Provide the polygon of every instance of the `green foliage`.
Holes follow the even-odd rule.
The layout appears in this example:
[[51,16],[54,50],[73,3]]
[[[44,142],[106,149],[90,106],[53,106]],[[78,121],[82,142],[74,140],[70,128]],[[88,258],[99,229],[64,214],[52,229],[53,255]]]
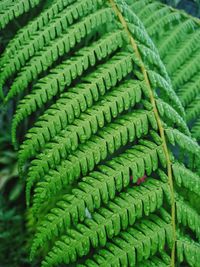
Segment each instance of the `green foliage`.
[[25,0],[17,1],[13,2],[12,0],[2,0],[0,4],[1,13],[0,26],[0,30],[4,29],[8,23],[21,15],[22,15],[32,9],[40,3],[40,0]]
[[[145,8],[141,9],[143,0],[139,4],[138,0],[134,5],[134,9],[138,14],[140,18],[144,23],[149,33],[157,47],[160,55],[166,67],[167,71],[170,75],[173,87],[178,95],[181,102],[185,109],[187,122],[188,125],[191,130],[193,136],[199,141],[199,129],[198,125],[199,115],[199,105],[198,98],[200,90],[199,83],[199,66],[198,62],[199,54],[199,21],[187,15],[183,12],[178,11],[169,7],[163,7],[162,3],[146,1],[150,5],[145,5]],[[165,16],[159,17],[159,11],[169,9]],[[151,17],[157,19],[151,24],[147,24]],[[155,25],[161,25],[165,22],[165,29],[159,28]],[[152,28],[159,29],[159,32],[152,33]],[[152,13],[153,10],[153,14],[148,16],[148,12]]]
[[[176,265],[185,264],[196,267],[199,255],[199,247],[198,242],[200,237],[199,210],[195,205],[200,202],[199,187],[200,164],[199,132],[199,47],[199,23],[184,13],[150,0],[127,1],[119,0],[115,1],[127,24],[127,29],[120,22],[108,0],[61,0],[59,1],[45,1],[44,9],[38,8],[38,15],[20,30],[10,42],[2,54],[0,64],[1,68],[0,79],[2,101],[6,104],[12,98],[16,101],[17,108],[12,123],[12,140],[16,148],[19,140],[20,146],[18,156],[20,176],[26,183],[26,199],[28,206],[28,227],[31,259],[39,258],[42,267],[48,267],[74,264],[81,266],[169,266],[174,239],[171,209],[173,199],[168,175],[169,161],[166,154],[163,137],[159,130],[163,127],[166,138],[171,163],[175,197],[177,239],[175,243],[176,253]],[[27,132],[19,139],[18,130],[23,121],[28,121]],[[140,58],[132,45],[126,29],[136,42]],[[143,70],[144,66],[152,91],[151,96]],[[152,102],[154,98],[158,116]]]
[[[10,267],[11,259],[12,257],[12,266],[17,267],[21,264],[27,262],[25,242],[24,221],[23,215],[24,211],[24,207],[20,203],[20,199],[23,193],[23,185],[19,181],[17,166],[16,152],[13,151],[9,143],[10,142],[8,129],[0,129],[0,259],[1,265],[6,267]],[[17,205],[13,204],[17,202],[19,203]],[[11,244],[11,239],[12,241],[12,247]],[[2,120],[3,122],[3,115]]]
[[4,199],[2,195],[0,198],[0,255],[0,259],[2,266],[9,267],[10,267],[11,259],[12,257],[12,266],[15,267],[19,266],[19,264],[23,264],[28,261],[27,260],[26,256],[25,237],[23,226],[23,212],[19,209],[17,210],[8,206],[7,207],[6,199]]
[[177,8],[182,9],[194,16],[195,16],[199,17],[200,15],[200,1],[198,0],[162,0],[161,2],[165,3]]

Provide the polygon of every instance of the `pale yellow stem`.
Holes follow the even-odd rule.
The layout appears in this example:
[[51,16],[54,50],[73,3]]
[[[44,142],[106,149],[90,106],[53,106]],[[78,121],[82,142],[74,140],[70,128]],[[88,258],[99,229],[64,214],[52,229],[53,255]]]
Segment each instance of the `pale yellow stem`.
[[167,145],[165,134],[156,104],[156,100],[155,100],[152,88],[149,80],[148,75],[141,56],[136,42],[133,37],[128,28],[128,26],[123,16],[114,1],[115,0],[107,0],[109,1],[119,20],[123,26],[128,36],[129,36],[130,42],[135,52],[137,57],[141,63],[141,71],[144,77],[144,80],[146,84],[149,91],[150,99],[157,122],[160,136],[162,140],[163,147],[166,159],[167,165],[167,170],[169,187],[170,187],[172,203],[171,206],[171,217],[172,221],[173,237],[173,245],[171,255],[171,266],[174,267],[175,265],[175,253],[176,231],[176,220],[175,215],[176,217],[175,203],[175,199],[173,183],[172,172],[172,166]]

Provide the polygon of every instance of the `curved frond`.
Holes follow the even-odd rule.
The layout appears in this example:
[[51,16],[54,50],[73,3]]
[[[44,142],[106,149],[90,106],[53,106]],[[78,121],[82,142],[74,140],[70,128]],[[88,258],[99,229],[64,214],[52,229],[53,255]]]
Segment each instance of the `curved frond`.
[[[93,33],[99,29],[99,27],[106,23],[106,21],[111,21],[113,17],[110,8],[103,8],[90,15],[83,19],[79,22],[69,27],[65,34],[61,34],[58,38],[52,41],[46,46],[38,52],[36,53],[35,57],[31,58],[24,66],[19,73],[16,79],[16,84],[17,82],[21,83],[15,86],[15,81],[12,87],[10,92],[11,92],[6,101],[11,97],[16,94],[24,90],[33,80],[37,79],[39,75],[53,65],[53,63],[65,54],[66,55],[78,44],[87,36],[93,32]],[[9,64],[7,64],[0,74],[0,83],[2,87],[6,80],[11,76],[17,71],[19,71],[21,67],[20,63],[20,59],[15,57],[9,61]],[[24,57],[24,54],[22,50],[22,57]]]
[[9,1],[3,0],[1,3],[3,8],[1,10],[0,26],[0,30],[4,29],[9,22],[14,19],[22,15],[38,5],[40,2],[40,0],[23,0]]
[[185,259],[189,266],[195,267],[198,267],[200,260],[200,247],[199,243],[193,241],[187,238],[181,237],[177,241],[177,256],[180,263],[184,261]]
[[[26,27],[21,28],[16,34],[14,38],[10,40],[10,41],[7,46],[0,59],[0,67],[4,66],[9,59],[15,52],[20,50],[20,49],[28,40],[30,41],[31,36],[34,36],[37,32],[41,30],[56,16],[66,7],[70,5],[72,3],[76,1],[74,0],[51,0],[47,5],[46,9],[45,9],[35,18],[26,25]],[[2,4],[5,6],[3,3]]]
[[[98,263],[105,265],[109,263],[110,265],[117,266],[121,264],[125,266],[130,265],[127,263],[131,262],[131,266],[135,266],[135,263],[147,259],[157,251],[162,251],[167,240],[166,234],[171,234],[171,225],[166,223],[156,216],[150,216],[149,220],[142,220],[142,222],[139,222],[133,227],[128,228],[126,232],[121,232],[117,238],[113,238],[111,242],[107,242],[105,248],[101,249],[93,256]],[[63,251],[69,251],[69,246],[71,238],[66,236],[56,243],[55,246],[42,263],[42,267],[51,266],[55,266],[62,262],[66,263],[72,262],[76,260],[77,256],[76,252],[72,249],[70,255],[72,257],[67,256]],[[89,245],[90,235],[84,241],[84,249],[80,249],[77,251],[79,257],[85,255]],[[80,238],[80,234],[76,233],[72,231],[70,235],[74,234],[77,239]],[[150,243],[154,245],[149,246]],[[162,227],[159,226],[160,223]]]
[[182,164],[175,162],[172,166],[174,177],[176,182],[179,187],[183,187],[190,191],[195,193],[200,196],[200,178],[198,175],[187,168]]
[[200,80],[199,75],[198,73],[196,77],[195,75],[195,80],[193,77],[192,80],[181,87],[178,92],[178,95],[184,107],[191,103],[191,101],[197,97],[200,93]]
[[199,227],[200,216],[186,201],[179,199],[176,201],[177,215],[177,222],[182,225],[189,228],[190,229],[195,233],[197,239],[200,240],[200,225]]
[[[125,230],[129,225],[133,225],[136,219],[140,219],[144,215],[148,215],[161,207],[163,200],[163,193],[166,189],[166,184],[154,180],[150,178],[145,186],[128,188],[126,192],[121,193],[113,199],[115,190],[114,187],[108,189],[107,194],[102,188],[109,188],[104,185],[106,184],[112,186],[114,185],[99,175],[99,180],[96,172],[94,177],[86,177],[80,184],[78,189],[74,190],[73,195],[69,195],[63,196],[63,200],[57,203],[57,208],[55,208],[47,215],[45,220],[39,225],[38,232],[32,246],[32,256],[36,251],[39,246],[43,246],[48,239],[68,232],[71,226],[76,224],[80,221],[84,221],[85,226],[94,225],[90,230],[95,232],[90,236],[97,236],[98,234],[97,226],[99,230],[105,227],[106,231],[108,234],[108,238],[118,235],[121,229]],[[86,217],[85,209],[87,208],[91,213],[100,206],[100,202],[107,204],[106,206],[91,214],[92,217],[89,223]],[[90,184],[93,189],[86,194],[82,189],[90,188]],[[150,204],[152,199],[156,200],[154,205]],[[91,206],[89,199],[95,199]],[[95,247],[98,247],[98,241],[95,241]],[[100,216],[104,216],[104,220],[102,220]],[[105,241],[102,243],[100,240],[100,245],[103,245]],[[109,198],[114,200],[108,202]],[[65,224],[61,223],[65,220]],[[47,224],[49,228],[45,228]],[[78,224],[76,227],[80,229]],[[99,199],[97,201],[97,195]],[[108,228],[112,225],[112,228]],[[81,194],[77,192],[82,192]]]
[[197,139],[197,141],[200,141],[200,119],[197,119],[197,120],[193,126],[191,130],[192,134],[193,137]]
[[[67,0],[21,1],[1,0],[0,5],[3,16],[15,7],[19,7],[17,21],[22,19],[20,15],[26,9],[34,12],[22,20],[22,27],[7,45],[1,57],[0,74],[1,95],[6,92],[5,104],[13,98],[17,109],[12,122],[12,142],[17,147],[17,136],[20,141],[18,160],[20,175],[26,182],[26,198],[28,209],[28,229],[31,240],[31,259],[38,257],[42,267],[53,267],[65,265],[88,266],[121,266],[162,267],[185,265],[197,267],[199,262],[200,218],[199,202],[200,198],[200,178],[199,115],[199,26],[198,21],[185,13],[151,0]],[[17,15],[13,12],[8,21],[15,19]],[[24,6],[26,2],[33,5],[29,7]]]
[[198,97],[187,107],[187,111],[186,118],[187,122],[189,122],[196,118],[196,117],[200,117],[200,97]]
[[[88,47],[81,49],[73,58],[73,60],[67,60],[57,67],[51,71],[51,73],[46,77],[40,80],[34,87],[32,92],[23,99],[19,105],[15,115],[13,119],[12,128],[12,136],[13,142],[16,146],[16,131],[17,127],[21,121],[31,114],[37,109],[42,107],[46,102],[51,100],[57,93],[61,93],[65,90],[67,86],[70,86],[74,79],[81,76],[88,68],[95,65],[95,63],[103,59],[116,50],[122,46],[123,41],[122,37],[121,32],[114,33],[106,35],[105,37]],[[123,62],[118,62],[123,64],[123,68],[121,76],[116,81],[123,78],[126,67],[127,65],[130,69],[131,61],[131,56],[128,60],[128,54],[120,53],[112,59],[115,63],[118,59],[120,61],[120,56],[124,58],[125,63]],[[78,101],[83,97],[83,94],[79,94],[79,90],[83,93],[83,88],[86,83],[90,82],[90,79],[82,85],[81,84],[76,88],[69,90],[69,99],[71,94],[73,93],[77,94],[76,99],[73,98],[69,104],[69,106]],[[85,94],[89,95],[92,89],[87,87],[86,91],[85,89]],[[93,87],[98,85],[98,82],[92,84],[95,79],[91,79],[91,83]],[[119,72],[119,66],[117,69],[113,70],[114,73]],[[95,76],[91,74],[88,78]],[[102,83],[104,82],[97,80]],[[101,78],[105,77],[105,75]]]
[[[122,80],[125,76],[131,72],[133,67],[131,60],[130,53],[121,53],[116,56],[109,62],[105,64],[105,66],[100,67],[93,75],[93,73],[84,79],[82,84],[76,88],[81,91],[85,90],[85,95],[92,95],[94,100],[98,100],[100,96],[105,94],[107,90],[111,90],[112,86],[116,86],[117,82]],[[33,141],[33,135],[38,139],[38,135],[31,132],[31,129],[27,136],[27,140],[25,140],[21,147],[21,151],[19,157],[20,161],[32,156],[33,152],[32,151],[37,151],[41,148],[39,143],[35,148],[32,143],[35,145]],[[79,103],[82,102],[82,94],[78,92],[77,97],[79,97]],[[27,105],[27,108],[31,108],[31,104],[29,107],[27,102],[24,103]],[[34,98],[30,98],[29,97],[30,101],[34,101]],[[114,72],[116,76],[112,76],[111,80],[111,76]],[[75,119],[73,115],[71,123]],[[28,147],[30,143],[30,148]],[[71,113],[73,114],[73,110]],[[39,127],[35,130],[39,129]],[[72,91],[73,93],[73,88]],[[41,92],[42,94],[42,89]],[[37,101],[35,104],[36,105]],[[43,139],[44,141],[44,136]]]

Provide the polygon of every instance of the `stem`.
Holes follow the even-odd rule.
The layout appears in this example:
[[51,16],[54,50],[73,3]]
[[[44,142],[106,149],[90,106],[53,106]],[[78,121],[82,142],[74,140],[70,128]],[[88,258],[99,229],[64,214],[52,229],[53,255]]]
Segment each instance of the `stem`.
[[171,254],[171,266],[174,267],[175,265],[175,253],[176,231],[176,223],[175,218],[176,214],[175,205],[175,199],[173,183],[172,172],[172,166],[170,158],[166,140],[165,134],[156,104],[156,101],[154,97],[153,90],[150,83],[148,76],[147,71],[142,60],[142,58],[138,49],[136,42],[131,34],[129,30],[126,22],[123,16],[114,1],[115,0],[108,0],[110,3],[119,20],[124,28],[124,29],[128,35],[132,46],[134,51],[135,51],[136,55],[141,63],[141,71],[144,77],[144,80],[146,84],[149,91],[150,99],[150,101],[153,107],[153,111],[157,122],[160,136],[162,140],[163,148],[165,154],[167,166],[168,183],[170,188],[172,201],[171,206],[171,221],[173,233],[173,244]]

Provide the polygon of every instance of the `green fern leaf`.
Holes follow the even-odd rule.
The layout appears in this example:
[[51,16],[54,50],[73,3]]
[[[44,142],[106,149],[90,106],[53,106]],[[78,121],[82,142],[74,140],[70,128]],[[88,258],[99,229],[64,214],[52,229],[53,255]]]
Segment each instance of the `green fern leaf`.
[[[163,157],[162,146],[157,146],[152,143],[148,142],[147,144],[150,146],[154,146],[154,151],[143,145],[137,146],[133,149],[126,151],[126,153],[118,158],[114,159],[106,165],[99,166],[99,170],[103,175],[103,177],[100,175],[101,183],[105,183],[111,187],[112,196],[116,195],[116,191],[120,191],[130,183],[130,171],[133,176],[133,181],[137,182],[137,178],[143,176],[146,169],[146,173],[150,173],[158,168],[158,156],[163,165]],[[97,188],[106,188],[101,186],[101,184],[94,186],[91,177],[98,177],[94,171],[94,175],[92,172],[90,175],[87,183],[87,177],[85,182],[80,182],[80,189],[75,189],[74,192],[78,198],[85,199],[85,202],[89,204],[91,198],[96,200],[93,205],[87,206],[87,208],[92,212],[94,208],[98,208],[100,204],[100,199],[105,199],[100,197],[100,191],[102,195],[102,191]],[[63,217],[62,217],[56,213],[55,215],[58,220],[57,226],[62,225],[59,220],[63,221]],[[49,226],[48,231],[48,235],[44,238],[46,239],[49,235],[54,233]],[[52,229],[55,229],[56,222],[54,218],[52,221]],[[83,203],[74,199],[75,203],[79,203],[82,207]],[[72,209],[79,210],[73,205],[71,205]],[[43,226],[40,233],[43,235],[45,234],[43,230]],[[63,209],[63,216],[66,216],[66,212]],[[137,163],[139,167],[143,165],[143,168],[138,169]],[[146,151],[150,153],[148,158]],[[70,212],[68,217],[70,219]],[[149,166],[150,163],[153,166]],[[113,184],[115,188],[112,188]],[[45,221],[43,225],[46,225]],[[141,157],[142,154],[144,158]],[[140,155],[140,158],[137,157]],[[92,183],[92,186],[89,185]],[[69,223],[67,226],[69,227]],[[39,195],[42,196],[42,194]],[[52,218],[52,216],[49,217]],[[38,239],[41,240],[41,238]]]
[[[189,129],[188,129],[187,125],[183,119],[169,104],[165,102],[158,98],[157,103],[158,110],[162,118],[166,120],[164,121],[169,121],[173,126],[177,126],[184,134],[189,135],[190,135]],[[169,122],[168,125],[170,125]]]
[[191,130],[192,134],[193,137],[197,139],[198,142],[200,139],[200,119],[198,119],[193,126]]
[[[51,41],[60,36],[67,33],[66,29],[69,25],[73,23],[73,20],[77,20],[77,13],[80,17],[87,15],[87,11],[89,13],[95,11],[97,8],[97,3],[91,3],[91,0],[90,1],[90,6],[87,2],[83,2],[73,5],[71,9],[69,8],[67,12],[64,9],[59,15],[58,19],[54,20],[52,26],[51,24],[40,32],[37,33],[28,44],[23,46],[20,51],[16,51],[17,55],[13,54],[12,57],[7,65],[4,65],[3,72],[7,67],[8,64],[8,69],[12,69],[11,63],[12,65],[11,59],[14,62],[18,61],[20,64],[16,66],[20,69],[15,69],[15,71],[21,69],[30,58],[35,55],[39,56],[37,53],[47,46]],[[22,80],[25,74],[23,73],[17,77],[13,83],[5,99],[5,102],[9,101],[16,94],[24,90],[27,86],[29,81],[24,81]],[[64,44],[62,52],[61,47],[59,47],[59,56],[62,56],[63,50],[65,53]],[[45,69],[41,60],[40,65],[42,64],[43,70]],[[63,27],[64,32],[59,28]],[[80,11],[80,14],[77,12]],[[70,35],[70,28],[69,33]],[[67,47],[69,46],[65,45]],[[38,70],[38,64],[37,67]],[[66,38],[67,40],[67,35]]]
[[[192,41],[189,37],[187,41],[184,40],[182,45],[181,41],[179,45],[181,48],[178,53],[170,55],[169,54],[170,60],[166,67],[168,67],[167,68],[169,75],[172,75],[184,62],[188,60],[191,56],[197,49],[199,47],[198,42],[200,36],[200,32],[199,30],[195,30],[197,31],[192,35]],[[167,58],[166,56],[166,60],[167,62]]]
[[178,199],[177,203],[176,201],[177,213],[177,222],[182,225],[189,228],[190,229],[195,233],[197,239],[199,240],[200,238],[200,229],[199,225],[200,217],[198,213],[187,203],[184,201],[180,199]]
[[27,12],[38,5],[40,2],[40,0],[24,0],[18,1],[20,0],[14,1],[16,2],[10,1],[9,3],[5,3],[8,1],[4,0],[1,2],[3,9],[1,9],[0,29],[0,30],[4,29],[9,22],[14,19]]
[[[20,91],[24,90],[25,88],[43,72],[47,70],[52,64],[62,56],[66,54],[78,44],[85,37],[89,35],[92,31],[96,30],[106,22],[106,20],[111,21],[112,19],[112,14],[109,8],[98,10],[98,11],[90,15],[86,18],[68,28],[65,34],[63,34],[58,38],[50,42],[50,44],[46,46],[36,54],[34,58],[30,59],[30,60],[25,66],[19,74],[17,81],[21,82],[20,87],[13,85],[13,88],[7,100]],[[10,60],[8,66],[7,64],[0,74],[0,84],[3,86],[7,79],[17,71],[19,71],[21,67],[20,63],[20,59],[15,57],[13,60]],[[23,52],[22,50],[23,58],[24,56]]]
[[[162,58],[168,54],[170,48],[174,46],[179,42],[183,40],[185,35],[189,33],[187,32],[192,32],[196,26],[194,21],[191,19],[187,19],[187,20],[177,25],[174,29],[174,26],[171,31],[171,34],[167,34],[166,39],[165,37],[165,42],[160,42],[158,45],[159,54],[160,54]],[[176,58],[175,59],[176,61]],[[179,62],[178,63],[179,65]]]
[[[147,134],[148,130],[148,117],[151,116],[147,113],[141,111],[130,115],[126,115],[109,126],[102,130],[98,132],[96,136],[89,141],[78,147],[80,148],[66,158],[68,159],[51,167],[56,167],[58,171],[56,177],[54,172],[55,180],[51,179],[51,175],[50,168],[48,170],[48,166],[42,162],[37,166],[30,171],[27,182],[27,196],[28,196],[33,183],[43,177],[46,181],[42,183],[42,187],[44,190],[43,196],[49,196],[56,193],[64,186],[74,182],[74,180],[79,178],[81,174],[85,175],[94,168],[95,164],[97,164],[101,161],[106,159],[109,154],[112,154],[123,145],[126,145],[128,142],[133,141],[135,134],[138,139],[143,135]],[[135,128],[140,124],[143,126],[139,132],[135,132]],[[48,176],[44,178],[45,172],[50,172]],[[149,174],[151,169],[151,164],[148,168],[148,172]],[[42,169],[38,166],[42,166],[46,167],[46,170]],[[124,121],[128,122],[124,126]],[[41,195],[41,186],[39,189]],[[55,188],[55,183],[58,185]]]
[[179,89],[178,94],[179,97],[183,105],[183,106],[187,106],[198,94],[199,96],[200,90],[200,86],[199,88],[200,80],[197,73],[197,76],[195,80],[194,81],[194,77],[190,82],[187,83]]
[[[164,247],[166,240],[166,233],[170,234],[171,226],[163,221],[157,216],[150,216],[150,220],[144,220],[140,223],[136,224],[134,228],[130,227],[126,232],[121,232],[118,237],[112,239],[112,242],[106,243],[105,249],[100,249],[93,257],[101,264],[106,264],[107,260],[112,266],[119,266],[119,264],[126,266],[128,266],[128,262],[131,262],[131,266],[135,266],[136,258],[138,262],[148,258],[152,254],[154,255],[157,250],[162,251]],[[72,248],[70,252],[69,248],[70,236],[68,237],[63,237],[62,241],[58,241],[55,246],[43,262],[41,267],[51,266],[55,266],[61,262],[67,263],[75,261],[77,256],[76,252]],[[85,254],[90,240],[90,235],[84,241],[84,247],[80,248],[77,255],[81,256]],[[74,235],[77,240],[81,236],[71,230],[70,235]],[[66,254],[63,253],[63,249],[65,251],[69,251],[69,257],[66,257]],[[162,228],[156,223],[162,224]],[[104,254],[104,258],[100,257]],[[153,245],[150,247],[150,243]],[[154,244],[157,242],[157,245]],[[121,248],[122,245],[123,251]]]
[[[36,18],[31,21],[23,28],[19,30],[13,39],[11,39],[1,57],[0,64],[1,67],[5,65],[9,59],[12,54],[16,52],[16,50],[18,50],[29,40],[32,35],[36,34],[36,32],[44,28],[44,26],[48,24],[54,17],[66,7],[72,3],[76,1],[74,0],[52,0],[45,10],[42,11]],[[3,3],[2,4],[5,6]]]
[[199,262],[200,258],[200,248],[199,243],[197,243],[195,242],[182,237],[183,238],[179,238],[181,239],[177,241],[177,251],[178,259],[181,264],[185,259],[187,263],[191,266],[198,267]]
[[[116,33],[110,34],[95,44],[88,48],[84,48],[76,54],[76,57],[71,60],[67,60],[57,67],[56,69],[52,70],[51,74],[46,78],[42,79],[35,87],[32,93],[23,99],[19,105],[18,109],[15,116],[13,120],[12,131],[12,136],[13,142],[16,146],[16,131],[17,127],[22,120],[26,117],[49,101],[59,92],[64,91],[66,86],[70,86],[73,80],[82,75],[89,67],[94,65],[98,61],[103,59],[122,45],[122,40],[121,31]],[[131,60],[129,59],[125,59],[125,62]],[[81,95],[77,94],[77,99]],[[91,91],[87,89],[86,93]],[[116,59],[117,60],[120,56],[120,54]],[[61,73],[60,69],[64,70]],[[74,91],[70,90],[72,92]]]
[[183,187],[190,191],[195,193],[200,196],[200,177],[196,174],[185,167],[184,165],[177,162],[172,165],[172,166],[174,177],[176,182],[179,187]]
[[[24,134],[20,139],[19,162],[20,175],[26,180],[26,195],[28,207],[28,229],[31,239],[31,259],[38,257],[42,267],[67,265],[86,266],[178,266],[186,265],[196,267],[199,261],[199,247],[198,243],[200,236],[199,213],[200,189],[199,176],[200,172],[199,123],[199,24],[198,20],[184,13],[152,0],[76,0],[45,0],[39,5],[35,3],[34,8],[38,14],[28,24],[22,20],[22,25],[27,24],[12,38],[1,57],[0,72],[1,96],[6,91],[5,103],[13,97],[16,102],[17,110],[14,116],[12,126],[12,142],[17,145],[17,131],[20,124]],[[24,6],[20,1],[3,0],[0,4],[3,14],[8,14],[13,7]],[[28,118],[28,129],[26,134],[22,122]],[[13,13],[9,20],[12,21],[17,15]],[[21,16],[17,19],[21,22]]]
[[195,119],[195,118],[200,116],[200,97],[197,97],[187,108],[187,113],[186,118],[187,122],[191,121],[191,120]]

